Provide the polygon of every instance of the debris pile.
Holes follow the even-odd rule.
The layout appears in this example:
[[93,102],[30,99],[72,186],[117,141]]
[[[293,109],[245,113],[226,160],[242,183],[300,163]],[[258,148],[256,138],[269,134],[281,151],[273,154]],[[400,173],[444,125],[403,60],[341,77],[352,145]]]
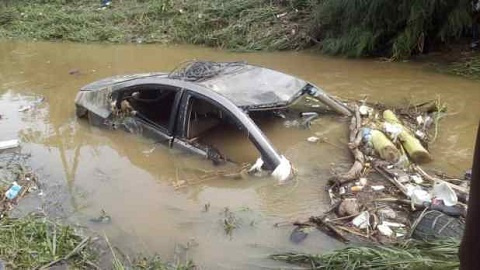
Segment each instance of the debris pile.
[[29,155],[13,152],[7,153],[0,153],[0,218],[3,218],[5,214],[9,211],[28,193],[38,190],[38,184],[37,177],[24,165]]
[[463,231],[463,219],[466,214],[466,205],[468,198],[468,180],[449,179],[444,176],[432,176],[418,165],[433,160],[428,150],[428,143],[434,141],[437,135],[438,120],[445,114],[446,107],[436,101],[429,102],[403,109],[390,110],[380,105],[354,104],[350,127],[349,148],[354,158],[354,163],[348,171],[341,173],[334,171],[334,175],[330,180],[327,189],[331,202],[331,208],[321,216],[311,217],[308,221],[295,223],[296,227],[305,228],[314,226],[344,242],[350,241],[351,237],[378,242],[395,242],[413,237],[423,239],[435,239],[443,236],[460,237]]

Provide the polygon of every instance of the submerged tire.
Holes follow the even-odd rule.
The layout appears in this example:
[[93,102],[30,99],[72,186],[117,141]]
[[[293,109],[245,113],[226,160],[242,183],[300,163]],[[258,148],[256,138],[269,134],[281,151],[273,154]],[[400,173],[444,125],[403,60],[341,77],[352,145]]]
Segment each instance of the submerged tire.
[[[461,239],[463,235],[465,227],[465,223],[461,219],[449,216],[439,211],[433,210],[428,210],[423,216],[414,229],[412,236],[414,239],[423,240],[427,241],[436,239],[449,238]],[[414,221],[416,221],[420,216],[422,212],[420,211],[414,214]]]

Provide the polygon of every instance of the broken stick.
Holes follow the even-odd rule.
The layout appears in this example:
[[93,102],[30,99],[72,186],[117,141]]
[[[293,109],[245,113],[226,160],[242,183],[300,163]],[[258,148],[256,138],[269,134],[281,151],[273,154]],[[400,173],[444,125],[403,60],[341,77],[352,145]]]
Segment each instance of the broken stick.
[[418,173],[426,179],[432,182],[444,182],[456,191],[465,195],[468,195],[469,193],[468,189],[464,187],[456,185],[446,181],[430,175],[423,170],[420,166],[413,164],[412,166]]
[[399,189],[405,196],[409,197],[407,190],[407,188],[394,177],[392,177],[388,171],[383,167],[380,165],[376,164],[376,162],[373,162],[373,166],[375,170]]
[[361,126],[361,117],[357,104],[354,108],[355,113],[351,120],[350,128],[349,148],[355,160],[352,166],[348,172],[341,174],[336,176],[337,183],[341,185],[354,180],[358,179],[361,175],[363,168],[364,168],[365,158],[364,154],[358,149],[361,141],[361,134],[360,130]]

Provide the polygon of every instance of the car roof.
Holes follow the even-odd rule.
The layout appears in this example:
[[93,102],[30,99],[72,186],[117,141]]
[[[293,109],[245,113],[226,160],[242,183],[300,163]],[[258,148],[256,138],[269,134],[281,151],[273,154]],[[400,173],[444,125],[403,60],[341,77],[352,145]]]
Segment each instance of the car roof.
[[281,72],[266,68],[247,64],[228,66],[212,76],[198,78],[194,80],[180,76],[172,76],[172,73],[146,73],[111,77],[97,81],[83,87],[82,90],[98,90],[110,85],[115,85],[114,91],[121,90],[125,85],[132,86],[137,82],[140,84],[148,82],[153,83],[177,85],[201,94],[208,90],[224,96],[237,106],[246,109],[254,110],[257,109],[279,107],[287,105],[299,96],[301,92],[309,83],[296,77]]
[[290,75],[266,68],[249,65],[245,65],[244,67],[233,72],[227,72],[195,83],[205,87],[226,97],[239,107],[255,108],[256,107],[272,107],[286,105],[298,96],[298,93],[308,84],[305,81]]

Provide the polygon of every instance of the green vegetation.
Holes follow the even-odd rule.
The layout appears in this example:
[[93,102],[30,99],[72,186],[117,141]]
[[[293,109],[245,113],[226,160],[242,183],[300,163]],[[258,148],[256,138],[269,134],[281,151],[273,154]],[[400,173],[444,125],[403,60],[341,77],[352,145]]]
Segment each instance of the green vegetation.
[[308,42],[301,20],[304,16],[305,1],[299,0],[281,1],[235,0],[183,0],[179,1],[165,0],[132,0],[114,1],[112,8],[100,10],[100,1],[96,0],[63,1],[59,0],[38,0],[32,1],[20,0],[11,2],[0,9],[0,37],[4,38],[50,40],[64,40],[80,42],[108,42],[179,43],[201,44],[239,50],[280,50],[304,48]]
[[121,259],[115,251],[108,239],[105,235],[105,240],[111,252],[112,258],[112,270],[125,270],[129,269],[148,270],[191,270],[196,269],[194,264],[190,261],[183,263],[179,262],[175,263],[166,263],[157,256],[147,257],[136,259],[133,263],[129,261],[128,257]]
[[[41,40],[85,42],[136,43],[178,43],[204,45],[240,51],[275,50],[297,50],[314,47],[324,53],[351,57],[380,56],[395,60],[408,58],[414,55],[439,49],[449,44],[458,43],[462,37],[468,37],[472,21],[471,0],[402,0],[396,1],[378,0],[114,0],[110,8],[100,9],[100,0],[5,0],[0,5],[0,39]],[[478,58],[473,58],[453,64],[449,73],[479,79]]]
[[[99,254],[105,254],[100,251],[105,249],[106,244],[96,241],[96,245],[91,237],[85,236],[81,234],[72,227],[60,224],[45,217],[32,214],[22,218],[10,218],[6,217],[0,220],[0,260],[7,269],[39,269],[47,268],[54,265],[67,265],[73,269],[101,269],[107,266],[100,267],[97,263]],[[157,256],[136,258],[132,263],[128,258],[119,257],[115,252],[105,236],[106,243],[110,249],[112,257],[111,265],[106,268],[118,270],[127,269],[191,270],[196,268],[191,261],[184,262],[168,263],[163,261]]]
[[347,0],[146,0],[131,0],[113,1],[113,6],[104,10],[100,9],[100,0],[17,0],[9,0],[0,8],[0,37],[21,39],[64,40],[83,42],[116,42],[181,43],[198,44],[238,50],[288,50],[305,48],[315,45],[319,46],[324,53],[345,55],[353,57],[378,55],[396,58],[405,58],[425,50],[457,39],[471,26],[471,9],[470,0],[435,0],[429,1],[417,0],[383,1]]
[[7,269],[32,269],[45,266],[52,265],[54,262],[60,264],[66,263],[71,266],[77,268],[91,268],[95,259],[94,252],[89,246],[90,238],[79,235],[72,227],[64,226],[52,221],[42,218],[31,216],[22,219],[4,218],[0,221],[0,259],[4,262]]
[[294,264],[311,267],[311,269],[340,269],[353,270],[372,269],[379,270],[402,269],[457,269],[459,265],[458,251],[459,245],[459,240],[438,240],[434,242],[421,242],[413,240],[412,240],[392,246],[384,246],[380,245],[372,247],[349,247],[325,254],[321,255],[295,254],[291,253],[272,255],[272,259],[283,261]]
[[471,7],[470,0],[436,0],[426,1],[422,0],[376,1],[354,0],[323,0],[315,10],[315,28],[318,32],[317,37],[321,42],[323,52],[331,54],[341,54],[354,57],[363,56],[379,55],[396,58],[406,58],[414,54],[423,52],[427,46],[432,47],[460,38],[464,30],[471,25]]
[[468,78],[476,79],[480,79],[480,55],[476,54],[478,55],[475,55],[463,58],[452,63],[446,67],[442,68],[446,70],[446,72],[451,74]]

